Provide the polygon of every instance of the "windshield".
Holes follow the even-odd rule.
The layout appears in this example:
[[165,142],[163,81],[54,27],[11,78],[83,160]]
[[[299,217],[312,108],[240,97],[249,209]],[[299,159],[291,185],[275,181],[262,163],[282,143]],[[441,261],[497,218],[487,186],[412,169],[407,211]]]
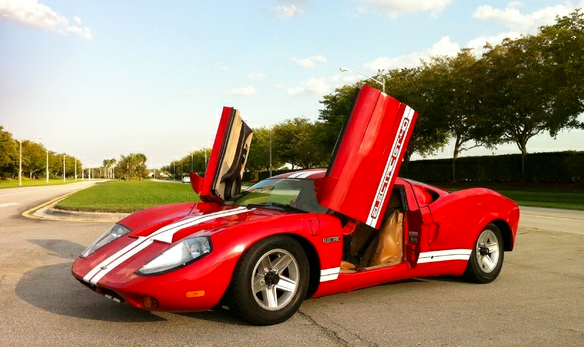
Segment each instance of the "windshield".
[[296,210],[299,212],[307,212],[326,213],[328,209],[318,204],[314,190],[314,185],[313,180],[305,179],[267,179],[256,184],[232,198],[228,203],[240,206],[258,206],[269,208],[289,210]]

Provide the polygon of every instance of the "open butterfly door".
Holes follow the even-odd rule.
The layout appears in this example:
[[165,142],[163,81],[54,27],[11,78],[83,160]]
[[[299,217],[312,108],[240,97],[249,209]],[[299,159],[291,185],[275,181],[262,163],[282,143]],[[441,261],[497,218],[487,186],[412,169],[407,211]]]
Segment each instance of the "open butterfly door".
[[252,137],[252,130],[241,118],[238,110],[230,107],[224,107],[204,178],[194,173],[191,173],[191,184],[195,192],[199,193],[202,201],[215,201],[220,203],[239,193],[241,188],[241,182],[251,143]]
[[357,94],[353,102],[353,107],[336,144],[332,160],[325,177],[314,183],[320,204],[378,229],[381,224],[387,201],[390,196],[418,114],[408,106],[370,86],[364,86]]

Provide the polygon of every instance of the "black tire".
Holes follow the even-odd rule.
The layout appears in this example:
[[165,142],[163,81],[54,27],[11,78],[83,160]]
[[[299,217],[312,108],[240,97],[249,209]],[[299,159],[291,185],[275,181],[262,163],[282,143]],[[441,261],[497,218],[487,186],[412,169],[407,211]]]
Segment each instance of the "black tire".
[[259,242],[250,248],[241,258],[235,267],[227,298],[230,311],[240,318],[254,325],[269,325],[283,322],[295,314],[302,303],[307,291],[309,278],[309,264],[303,248],[296,240],[288,236],[274,236]]
[[464,276],[466,280],[475,283],[489,283],[495,280],[498,276],[502,268],[504,257],[504,242],[499,228],[493,224],[489,224],[480,233],[476,241],[469,260]]

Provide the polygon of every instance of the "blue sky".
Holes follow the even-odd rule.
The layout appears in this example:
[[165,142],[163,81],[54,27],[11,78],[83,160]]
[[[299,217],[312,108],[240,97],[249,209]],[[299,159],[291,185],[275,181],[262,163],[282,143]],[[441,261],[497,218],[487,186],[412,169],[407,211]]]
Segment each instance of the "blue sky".
[[[134,152],[146,153],[150,167],[160,167],[197,149],[211,146],[221,108],[226,105],[240,109],[245,120],[253,127],[267,126],[295,117],[317,119],[323,95],[331,94],[337,87],[363,79],[356,73],[338,71],[341,66],[372,75],[378,70],[414,66],[431,56],[456,54],[461,48],[474,47],[478,53],[486,41],[495,44],[504,38],[536,33],[539,26],[553,23],[557,15],[564,15],[584,5],[584,1],[495,1],[432,0],[420,1],[388,0],[272,0],[232,1],[220,0],[178,1],[0,0],[0,124],[16,138],[41,142],[50,150],[67,153],[80,158],[85,165],[100,166],[103,160]],[[527,143],[530,152],[571,149],[584,150],[583,130],[561,133],[554,141],[546,134]],[[497,153],[519,153],[514,144],[499,146]],[[475,148],[464,155],[484,155],[492,152]],[[452,148],[448,145],[437,157],[451,157]]]

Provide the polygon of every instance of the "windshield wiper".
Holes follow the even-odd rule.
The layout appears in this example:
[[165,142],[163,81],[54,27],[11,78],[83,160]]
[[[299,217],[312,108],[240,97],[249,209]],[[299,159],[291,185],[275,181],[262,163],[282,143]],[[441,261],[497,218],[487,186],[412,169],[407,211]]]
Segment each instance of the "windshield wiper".
[[252,207],[256,207],[272,209],[276,209],[301,213],[307,213],[308,211],[303,210],[290,205],[276,202],[264,202],[262,203],[256,203],[248,204],[247,206],[248,208]]

